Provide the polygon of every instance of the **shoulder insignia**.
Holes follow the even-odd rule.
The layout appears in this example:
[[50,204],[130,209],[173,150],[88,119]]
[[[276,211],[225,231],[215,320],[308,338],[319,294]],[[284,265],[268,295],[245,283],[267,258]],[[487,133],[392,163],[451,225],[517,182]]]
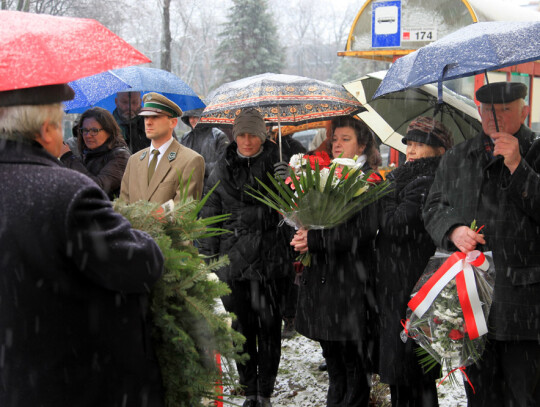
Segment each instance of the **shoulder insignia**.
[[146,156],[147,154],[147,151],[146,151],[142,153],[140,157],[141,162]]
[[176,152],[170,152],[168,156],[168,158],[169,162],[175,159],[177,154]]

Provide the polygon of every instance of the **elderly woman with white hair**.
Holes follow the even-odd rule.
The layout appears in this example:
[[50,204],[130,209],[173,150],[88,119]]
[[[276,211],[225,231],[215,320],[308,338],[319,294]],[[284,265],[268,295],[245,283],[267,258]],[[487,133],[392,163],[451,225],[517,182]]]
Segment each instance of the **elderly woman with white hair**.
[[291,253],[288,248],[288,231],[283,227],[277,227],[280,220],[278,213],[247,194],[247,186],[262,190],[256,178],[269,184],[267,173],[273,173],[275,164],[279,161],[278,147],[267,138],[264,120],[256,109],[244,109],[235,119],[233,130],[234,141],[227,147],[224,159],[217,164],[210,176],[207,185],[214,185],[219,181],[218,187],[210,197],[202,211],[202,217],[231,213],[230,217],[219,226],[232,232],[208,239],[201,244],[202,252],[209,255],[229,255],[230,264],[217,271],[219,278],[230,286],[231,294],[221,298],[226,309],[238,316],[232,326],[247,338],[243,349],[251,357],[246,363],[237,365],[241,385],[244,389],[246,398],[243,407],[271,406],[270,400],[278,370],[281,347],[281,325],[284,296],[293,272]]

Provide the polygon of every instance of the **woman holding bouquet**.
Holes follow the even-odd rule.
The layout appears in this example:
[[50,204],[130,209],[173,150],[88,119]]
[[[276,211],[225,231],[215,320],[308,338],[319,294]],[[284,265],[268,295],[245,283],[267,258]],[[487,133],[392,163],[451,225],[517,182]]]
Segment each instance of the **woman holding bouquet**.
[[380,225],[376,243],[378,264],[376,283],[376,296],[380,319],[379,373],[381,381],[390,385],[392,407],[434,407],[438,405],[435,381],[439,373],[438,369],[434,369],[427,374],[422,371],[415,353],[416,346],[412,340],[403,343],[399,335],[403,328],[400,323],[405,314],[412,290],[436,248],[425,228],[421,214],[423,205],[434,179],[435,172],[444,152],[452,147],[452,136],[443,124],[429,117],[418,117],[409,124],[403,143],[407,145],[406,154],[406,163],[393,171],[388,176],[393,188],[391,192],[380,200]]
[[[300,253],[311,252],[311,265],[305,268],[301,279],[296,321],[296,331],[307,337],[320,342],[326,362],[329,376],[329,386],[326,406],[368,406],[369,398],[371,369],[367,352],[368,324],[370,303],[373,299],[369,278],[374,267],[373,243],[377,229],[375,205],[368,205],[347,221],[331,229],[307,230],[299,229],[290,244]],[[332,126],[331,150],[334,157],[357,158],[363,162],[364,168],[372,169],[380,159],[370,130],[364,123],[351,117],[333,119]]]
[[267,173],[274,173],[274,166],[279,160],[278,146],[267,138],[265,124],[261,114],[255,109],[244,109],[236,117],[233,128],[234,141],[226,149],[224,159],[218,162],[209,177],[207,185],[219,184],[206,203],[201,213],[202,218],[230,212],[230,218],[219,226],[232,232],[201,241],[201,252],[207,255],[228,255],[230,264],[216,271],[220,279],[229,285],[231,294],[222,298],[225,309],[238,317],[233,322],[233,327],[247,338],[243,349],[249,356],[249,361],[237,365],[241,384],[245,391],[244,407],[269,407],[280,360],[281,338],[282,304],[293,274],[291,251],[287,245],[289,236],[284,227],[277,227],[280,220],[278,213],[246,193],[247,186],[260,190],[263,189],[256,179],[267,181]]

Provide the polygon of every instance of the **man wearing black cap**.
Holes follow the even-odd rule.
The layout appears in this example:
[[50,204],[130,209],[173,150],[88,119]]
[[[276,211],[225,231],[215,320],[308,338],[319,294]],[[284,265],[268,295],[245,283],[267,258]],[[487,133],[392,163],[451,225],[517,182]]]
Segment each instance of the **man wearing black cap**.
[[58,158],[63,146],[62,127],[63,108],[61,102],[73,98],[73,91],[66,85],[52,85],[42,87],[0,92],[0,254],[0,347],[2,356],[0,366],[0,406],[7,406],[164,406],[160,371],[147,341],[150,337],[145,318],[148,291],[161,274],[164,259],[158,247],[147,233],[132,229],[128,221],[113,210],[108,198],[98,185],[85,175],[63,167]]
[[197,153],[181,145],[173,136],[173,132],[178,122],[178,117],[182,115],[182,110],[175,103],[159,93],[151,92],[143,97],[144,105],[139,114],[145,118],[145,125],[146,137],[152,141],[150,147],[142,150],[130,157],[121,184],[120,199],[130,203],[143,200],[162,204],[172,199],[177,203],[181,196],[181,186],[180,179],[185,186],[190,178],[188,194],[196,199],[200,198],[203,189],[204,175],[204,159]]
[[[496,277],[493,300],[488,321],[488,344],[479,364],[467,367],[467,373],[476,392],[466,383],[469,406],[537,406],[540,399],[540,221],[540,142],[535,134],[523,124],[529,112],[524,100],[528,91],[524,84],[501,82],[482,86],[475,95],[481,103],[480,110],[483,131],[479,135],[456,146],[444,156],[438,169],[424,209],[425,226],[437,245],[449,250],[459,250],[466,253],[476,249],[493,253]],[[470,228],[473,221],[484,229],[479,233]]]
[[225,133],[217,128],[213,127],[197,125],[204,110],[204,108],[190,110],[183,113],[181,120],[192,129],[184,134],[180,141],[182,145],[193,150],[202,155],[205,161],[205,182],[219,159],[221,159],[229,142]]

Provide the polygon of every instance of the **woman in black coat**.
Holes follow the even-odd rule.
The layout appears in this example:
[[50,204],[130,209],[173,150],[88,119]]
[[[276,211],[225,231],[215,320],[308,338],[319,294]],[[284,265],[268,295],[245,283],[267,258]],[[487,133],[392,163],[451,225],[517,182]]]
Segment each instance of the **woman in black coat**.
[[230,218],[219,226],[232,232],[201,241],[201,252],[208,255],[228,255],[230,263],[216,272],[220,279],[229,285],[231,294],[222,298],[225,309],[238,317],[233,322],[233,327],[247,338],[243,348],[250,358],[246,363],[237,365],[241,384],[244,388],[246,397],[243,407],[271,406],[270,400],[278,370],[281,348],[281,336],[282,302],[293,272],[288,239],[289,234],[284,227],[278,227],[280,220],[278,213],[246,193],[247,187],[263,190],[256,178],[268,184],[267,173],[274,173],[274,164],[280,160],[277,146],[266,138],[266,130],[263,118],[256,109],[248,109],[242,111],[236,118],[233,130],[234,141],[226,149],[224,159],[218,162],[207,182],[207,186],[219,184],[208,200],[200,215],[204,217],[230,213]]
[[421,212],[442,154],[452,146],[452,138],[447,129],[440,123],[428,117],[419,117],[410,123],[403,143],[407,144],[406,163],[393,171],[388,176],[394,190],[380,200],[380,225],[376,243],[378,264],[376,283],[376,295],[380,321],[379,331],[380,339],[378,368],[381,381],[390,385],[392,403],[392,407],[433,407],[438,405],[435,381],[439,372],[436,368],[428,374],[424,374],[415,353],[417,347],[411,338],[404,344],[399,336],[403,328],[400,322],[405,316],[410,295],[414,286],[421,275],[430,257],[434,254],[436,247],[424,227]]
[[65,143],[60,159],[66,167],[73,169],[86,175],[95,181],[105,192],[111,200],[119,195],[121,182],[130,154],[119,127],[113,116],[106,110],[98,107],[94,107],[85,111],[80,118],[77,126],[78,138],[78,150],[81,154],[74,154]]
[[[369,320],[374,298],[371,286],[374,264],[373,244],[377,229],[376,205],[369,205],[348,221],[334,228],[321,230],[311,230],[299,229],[291,243],[299,253],[311,252],[311,266],[305,268],[301,278],[296,320],[296,328],[299,333],[320,343],[326,361],[329,378],[327,406],[367,406],[369,401],[371,368],[368,354]],[[370,171],[380,158],[374,144],[373,136],[365,124],[350,117],[333,119],[332,153],[333,157],[351,158],[358,156],[357,160],[364,163],[363,171]]]

